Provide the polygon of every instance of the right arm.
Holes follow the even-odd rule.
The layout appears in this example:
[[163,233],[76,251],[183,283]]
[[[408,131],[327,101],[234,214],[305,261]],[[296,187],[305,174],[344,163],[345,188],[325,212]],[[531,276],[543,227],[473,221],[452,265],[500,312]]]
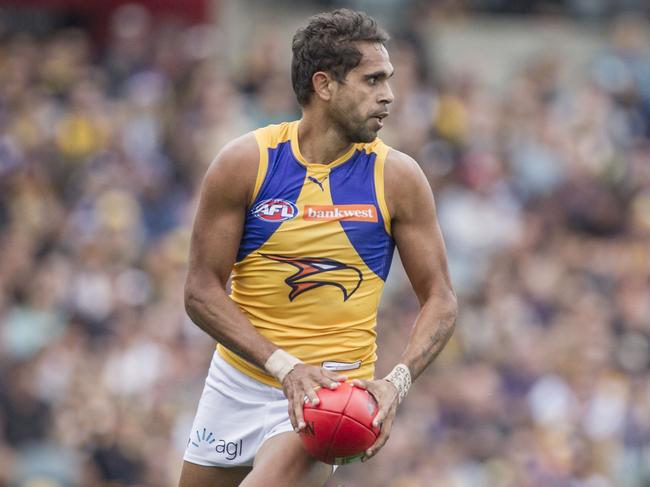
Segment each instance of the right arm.
[[251,133],[237,139],[225,146],[210,166],[203,181],[190,244],[189,266],[185,289],[185,308],[192,321],[221,344],[250,362],[263,369],[268,358],[277,348],[257,331],[226,293],[226,284],[235,260],[242,234],[248,202],[255,182],[259,152],[255,136]]
[[[259,150],[255,136],[251,133],[237,139],[225,146],[209,168],[203,182],[190,245],[189,266],[185,289],[185,308],[191,320],[212,337],[227,348],[258,367],[272,373],[277,369],[268,365],[277,364],[277,360],[268,361],[272,354],[277,359],[279,348],[259,333],[248,319],[226,293],[226,284],[236,258],[257,173]],[[302,413],[303,398],[307,396],[314,405],[319,402],[314,390],[319,386],[337,388],[339,376],[321,368],[301,363],[292,368],[286,375],[278,376],[289,402],[289,415],[294,429],[305,428]]]

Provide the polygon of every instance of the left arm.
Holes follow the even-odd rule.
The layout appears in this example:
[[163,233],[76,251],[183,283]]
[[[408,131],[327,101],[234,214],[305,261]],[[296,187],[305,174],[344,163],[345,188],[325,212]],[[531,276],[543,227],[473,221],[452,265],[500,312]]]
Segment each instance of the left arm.
[[[457,310],[456,297],[451,285],[444,241],[438,224],[433,196],[428,181],[415,161],[400,154],[404,158],[402,170],[405,174],[400,178],[387,178],[387,196],[393,209],[393,218],[392,222],[393,234],[405,270],[419,301],[421,308],[411,332],[408,343],[401,357],[401,362],[407,366],[414,381],[442,350],[453,333]],[[397,199],[390,197],[396,195]]]
[[[420,303],[421,308],[410,334],[408,342],[401,358],[401,363],[407,367],[411,379],[415,380],[443,349],[453,332],[457,309],[456,297],[452,288],[448,270],[445,246],[437,220],[433,196],[428,181],[415,161],[404,154],[391,150],[387,158],[385,170],[385,189],[387,202],[392,218],[392,232],[405,270]],[[371,381],[355,381],[356,385],[368,389],[378,401],[379,409],[375,422],[381,425],[381,433],[375,443],[366,453],[365,460],[374,455],[388,439],[399,400],[397,386],[383,379]]]

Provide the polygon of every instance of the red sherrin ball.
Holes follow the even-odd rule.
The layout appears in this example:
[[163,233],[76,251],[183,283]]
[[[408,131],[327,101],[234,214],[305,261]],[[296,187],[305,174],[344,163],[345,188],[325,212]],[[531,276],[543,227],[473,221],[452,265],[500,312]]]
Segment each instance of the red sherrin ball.
[[317,391],[320,402],[316,406],[306,403],[303,408],[304,418],[307,426],[300,434],[303,444],[311,456],[323,462],[330,464],[343,464],[352,462],[360,458],[367,448],[373,445],[381,429],[373,426],[372,422],[378,411],[377,403],[371,395],[365,390],[351,385],[342,381],[336,390],[322,388]]

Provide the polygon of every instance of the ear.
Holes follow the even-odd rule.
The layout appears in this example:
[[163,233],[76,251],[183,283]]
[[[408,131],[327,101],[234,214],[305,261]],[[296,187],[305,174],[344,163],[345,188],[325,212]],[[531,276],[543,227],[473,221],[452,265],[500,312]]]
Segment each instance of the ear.
[[314,73],[312,77],[312,81],[314,89],[315,94],[321,99],[325,101],[329,101],[331,99],[334,88],[334,84],[335,82],[327,72],[319,71]]

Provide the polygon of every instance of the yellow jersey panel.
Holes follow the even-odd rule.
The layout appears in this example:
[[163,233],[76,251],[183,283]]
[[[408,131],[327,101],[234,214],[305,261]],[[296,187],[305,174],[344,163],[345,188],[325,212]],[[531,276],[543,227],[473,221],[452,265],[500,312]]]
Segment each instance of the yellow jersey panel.
[[[283,349],[310,364],[335,367],[350,378],[372,379],[376,357],[376,315],[384,283],[389,271],[394,247],[386,205],[383,196],[383,165],[388,148],[378,139],[369,144],[355,144],[348,153],[330,164],[308,164],[300,154],[297,143],[297,121],[259,129],[256,134],[261,151],[259,187],[247,215],[244,231],[233,273],[231,297],[261,334]],[[229,363],[257,380],[278,387],[275,379],[219,344],[219,352]]]

